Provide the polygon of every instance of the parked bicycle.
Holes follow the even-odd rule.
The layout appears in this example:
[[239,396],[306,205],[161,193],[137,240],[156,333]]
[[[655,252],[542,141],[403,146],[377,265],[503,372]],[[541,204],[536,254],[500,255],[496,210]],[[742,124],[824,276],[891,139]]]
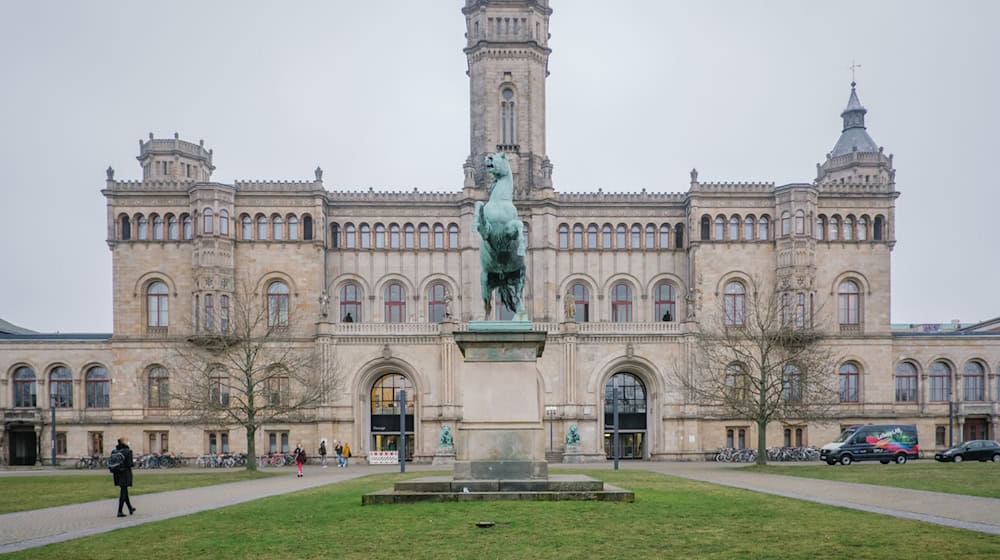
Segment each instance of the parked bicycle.
[[757,451],[749,448],[722,448],[716,456],[716,462],[725,462],[748,463],[756,461],[757,455]]
[[197,466],[203,468],[229,468],[244,467],[246,464],[246,455],[241,453],[237,454],[223,453],[225,454],[212,454],[200,456],[197,460]]
[[75,465],[77,469],[94,469],[103,467],[107,467],[107,458],[97,455],[92,456],[85,456],[80,458]]
[[288,453],[268,453],[270,454],[260,456],[258,459],[258,466],[282,467],[282,466],[294,464],[295,460],[292,454]]

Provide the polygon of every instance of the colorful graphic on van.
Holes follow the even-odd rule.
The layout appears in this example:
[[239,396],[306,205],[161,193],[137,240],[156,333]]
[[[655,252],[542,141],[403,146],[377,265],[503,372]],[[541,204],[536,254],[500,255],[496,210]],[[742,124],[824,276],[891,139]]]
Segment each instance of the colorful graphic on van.
[[914,435],[904,432],[901,428],[896,428],[890,431],[882,433],[877,436],[870,435],[866,437],[866,443],[870,444],[889,453],[893,453],[903,452],[909,454],[915,454],[919,452],[919,446]]

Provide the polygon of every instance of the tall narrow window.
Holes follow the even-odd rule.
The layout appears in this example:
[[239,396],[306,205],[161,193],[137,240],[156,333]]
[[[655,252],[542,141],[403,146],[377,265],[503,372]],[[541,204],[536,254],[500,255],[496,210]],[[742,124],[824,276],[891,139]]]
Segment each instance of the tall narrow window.
[[159,365],[150,369],[148,373],[148,407],[153,408],[165,408],[169,406],[169,378],[167,370]]
[[139,215],[136,221],[137,239],[143,241],[148,239],[148,222],[146,217],[142,215]]
[[153,240],[159,241],[163,239],[163,222],[162,218],[158,215],[154,214],[152,217],[153,231]]
[[623,224],[619,224],[616,229],[616,239],[615,248],[620,249],[624,249],[627,247],[626,240],[626,226]]
[[213,226],[214,220],[214,213],[210,208],[206,208],[203,213],[203,234],[212,234],[214,230]]
[[968,401],[983,401],[985,398],[985,369],[980,363],[970,361],[965,364],[963,371],[963,400]]
[[385,234],[386,232],[384,224],[378,223],[375,227],[375,249],[385,249]]
[[445,318],[447,289],[444,284],[438,283],[434,283],[428,290],[427,298],[428,302],[428,322],[435,323],[442,322]]
[[169,311],[169,298],[168,289],[165,283],[161,281],[154,281],[148,285],[146,293],[147,313],[147,327],[161,328],[165,329],[168,325]]
[[791,214],[786,211],[781,213],[781,234],[783,237],[791,234]]
[[331,223],[330,226],[331,244],[331,248],[338,249],[341,247],[341,232],[340,227],[338,223]]
[[724,324],[732,326],[742,326],[744,323],[745,307],[745,288],[743,284],[734,280],[726,284],[724,295]]
[[633,224],[630,229],[630,243],[629,247],[633,249],[641,249],[641,226],[638,224]]
[[575,224],[573,230],[573,249],[580,249],[584,248],[584,235],[583,226],[580,224]]
[[357,247],[357,243],[356,228],[354,224],[348,223],[345,227],[345,248],[350,249],[354,249]]
[[815,223],[814,235],[817,240],[823,240],[825,237],[825,228],[826,228],[824,216],[818,216]]
[[612,322],[628,322],[632,321],[632,289],[627,283],[618,283],[612,289],[611,299],[612,307]]
[[120,218],[120,238],[123,240],[129,240],[132,238],[131,225],[131,219],[126,215],[122,215]]
[[676,307],[675,289],[673,285],[667,282],[661,282],[655,287],[654,312],[654,320],[668,322],[677,320]]
[[398,224],[391,224],[389,230],[389,245],[390,249],[400,249],[400,228]]
[[803,328],[806,324],[806,298],[805,294],[800,292],[795,295],[794,320],[794,326],[798,328]]
[[225,236],[229,236],[229,215],[227,210],[223,209],[219,211],[219,231],[220,235]]
[[931,364],[929,373],[930,393],[930,400],[936,402],[942,402],[951,400],[951,384],[952,372],[949,365],[941,361],[937,361]]
[[602,236],[601,245],[603,249],[609,249],[613,248],[613,232],[611,224],[605,224],[602,228]]
[[684,228],[683,224],[677,224],[675,227],[675,237],[674,248],[679,250],[684,248]]
[[795,229],[795,235],[805,235],[805,213],[801,210],[797,210],[795,214],[795,221],[794,225]]
[[730,400],[741,401],[746,400],[748,394],[748,390],[745,370],[740,364],[731,364],[726,368],[725,387],[725,397]]
[[346,284],[341,288],[340,301],[340,317],[342,322],[360,322],[362,319],[362,294],[360,289],[357,284],[352,282]]
[[13,375],[13,381],[14,397],[13,401],[14,407],[28,407],[33,408],[37,406],[37,383],[34,371],[30,367],[22,366],[16,369]]
[[58,408],[72,408],[73,404],[73,385],[71,372],[66,366],[57,366],[50,371],[49,378],[49,384],[50,406]]
[[770,239],[769,232],[769,217],[765,215],[761,216],[758,222],[758,234],[757,239],[764,241]]
[[659,249],[664,250],[668,249],[670,246],[670,237],[671,229],[670,224],[663,224],[660,226],[659,243]]
[[838,308],[839,324],[842,326],[858,326],[860,323],[860,290],[857,283],[851,280],[842,281],[839,287],[838,300]]
[[289,291],[288,286],[284,283],[279,281],[270,283],[267,289],[268,321],[268,327],[287,327],[289,316]]
[[516,120],[514,94],[512,88],[504,88],[501,93],[501,127],[502,145],[511,146],[517,144],[516,133]]
[[707,216],[702,216],[700,223],[700,234],[701,240],[705,241],[710,240],[711,236],[710,237],[711,219]]
[[110,384],[110,377],[108,372],[104,367],[98,366],[93,366],[86,373],[85,378],[86,408],[109,408]]
[[744,218],[744,222],[743,235],[745,241],[750,241],[754,239],[754,217],[749,215]]
[[299,236],[299,222],[297,216],[293,215],[289,215],[287,219],[288,235],[288,239],[293,241],[298,240]]
[[783,379],[782,396],[785,401],[796,402],[802,400],[802,375],[801,370],[797,365],[789,364],[784,367],[783,374]]
[[840,221],[838,216],[832,216],[829,221],[828,238],[829,241],[836,241],[839,239]]
[[883,216],[879,215],[875,217],[873,224],[873,241],[882,241],[884,238],[884,221]]
[[444,228],[442,224],[434,224],[434,249],[444,249]]
[[853,217],[849,216],[844,219],[843,224],[843,237],[842,237],[844,241],[853,241],[854,225],[854,221]]
[[587,248],[594,249],[598,248],[598,226],[595,224],[589,224],[587,232]]
[[285,236],[284,235],[284,221],[281,216],[275,214],[272,218],[272,240],[283,240]]
[[313,240],[313,221],[311,215],[305,214],[302,220],[302,239],[308,241]]
[[868,237],[867,226],[867,219],[863,217],[858,218],[856,229],[857,229],[857,233],[856,237],[858,241],[867,241]]
[[451,249],[459,249],[459,227],[455,224],[450,224],[448,230],[449,238],[448,247]]
[[230,320],[229,295],[220,295],[220,312],[219,319],[220,329],[223,334],[228,334],[230,327]]
[[916,366],[909,362],[901,362],[896,366],[895,375],[895,400],[898,402],[917,402],[917,381],[918,379]]
[[578,323],[589,321],[589,316],[590,296],[589,289],[583,283],[575,283],[571,289],[575,303],[575,321]]
[[203,299],[204,303],[204,327],[206,331],[211,332],[214,328],[214,299],[212,294],[205,294]]
[[406,289],[400,284],[395,282],[388,285],[385,289],[385,322],[390,323],[401,323],[406,321]]
[[414,228],[413,224],[406,223],[404,227],[404,248],[409,249],[413,249],[415,246],[414,232]]
[[419,224],[419,249],[428,249],[430,245],[429,234],[429,226],[426,224]]
[[735,241],[740,239],[740,218],[737,216],[732,216],[729,220],[728,239]]
[[182,214],[181,218],[182,234],[184,240],[189,240],[193,239],[193,222],[191,216],[188,214]]
[[[645,243],[644,245],[646,249],[652,249],[656,248],[656,226],[653,224],[647,224],[645,231]],[[665,248],[666,246],[662,247]]]
[[257,233],[256,240],[266,240],[268,237],[268,225],[267,218],[263,215],[258,215],[256,219],[257,225]]
[[725,218],[722,216],[716,216],[714,223],[714,240],[721,241],[725,239]]
[[569,249],[569,230],[568,225],[564,224],[560,224],[558,228],[558,245],[559,249]]
[[859,368],[852,361],[842,364],[839,370],[839,390],[840,402],[859,402]]
[[252,221],[249,215],[243,214],[241,218],[241,240],[253,240],[253,232]]

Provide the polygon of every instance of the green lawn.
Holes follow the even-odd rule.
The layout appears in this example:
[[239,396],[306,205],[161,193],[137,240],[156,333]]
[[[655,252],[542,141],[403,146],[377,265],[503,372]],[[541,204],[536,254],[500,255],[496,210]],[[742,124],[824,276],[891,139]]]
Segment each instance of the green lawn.
[[[11,558],[109,558],[110,551],[127,550],[158,560],[181,558],[405,558],[409,559],[572,558],[800,558],[835,557],[857,559],[909,556],[981,558],[1000,557],[1000,537],[740,490],[644,472],[585,471],[589,474],[636,491],[636,503],[532,502],[451,503],[361,507],[361,494],[384,488],[399,478],[427,475],[378,475],[155,523],[151,523],[13,554]],[[475,521],[491,520],[498,524],[490,529],[475,528]]]
[[[103,474],[84,474],[5,476],[0,481],[0,514],[113,498],[117,499],[119,492],[117,487],[113,486],[112,476],[108,471]],[[130,490],[130,495],[136,495],[210,485],[271,476],[278,473],[265,472],[249,473],[242,469],[222,470],[213,469],[198,473],[161,471],[134,471],[134,485]]]
[[1000,498],[1000,465],[991,463],[967,462],[956,464],[922,460],[904,465],[869,463],[859,463],[845,467],[840,465],[830,466],[822,463],[809,466],[773,463],[763,467],[752,466],[744,468],[756,472],[889,486],[922,490],[996,498]]

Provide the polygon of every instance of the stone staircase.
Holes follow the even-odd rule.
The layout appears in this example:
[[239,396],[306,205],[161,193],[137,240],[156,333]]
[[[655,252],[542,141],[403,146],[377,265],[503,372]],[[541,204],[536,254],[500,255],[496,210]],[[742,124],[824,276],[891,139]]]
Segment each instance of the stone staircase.
[[551,464],[561,464],[563,459],[563,451],[545,451],[545,457],[546,461]]

